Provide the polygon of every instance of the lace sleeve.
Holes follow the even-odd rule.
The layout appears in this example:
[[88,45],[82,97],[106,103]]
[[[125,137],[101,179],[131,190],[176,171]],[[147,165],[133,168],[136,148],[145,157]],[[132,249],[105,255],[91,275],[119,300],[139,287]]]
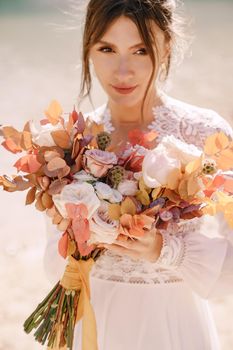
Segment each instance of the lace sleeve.
[[[228,121],[221,116],[213,110],[209,109],[203,109],[203,112],[195,115],[195,120],[191,122],[191,121],[187,122],[193,124],[192,128],[196,129],[196,136],[195,140],[191,140],[197,147],[202,148],[204,147],[206,138],[211,135],[217,132],[223,132],[233,140],[233,131],[231,126]],[[189,135],[187,132],[187,125],[184,129],[186,131],[183,135],[186,142],[190,143]]]
[[[218,236],[218,227],[213,225],[209,226],[209,223],[204,221],[200,227],[192,230],[184,227],[183,234],[179,235],[172,234],[171,232],[162,231],[163,240],[163,244],[160,256],[156,262],[160,267],[174,270],[177,274],[181,276],[190,287],[203,298],[207,298],[217,296],[222,296],[233,293],[233,247],[229,239]],[[216,218],[210,218],[216,221]],[[204,234],[208,232],[208,236]],[[209,236],[213,235],[213,239]]]

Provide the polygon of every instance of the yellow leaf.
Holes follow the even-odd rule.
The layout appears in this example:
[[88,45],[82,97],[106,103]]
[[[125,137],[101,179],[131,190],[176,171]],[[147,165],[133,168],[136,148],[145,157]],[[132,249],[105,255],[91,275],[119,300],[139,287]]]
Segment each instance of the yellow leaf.
[[32,149],[32,138],[31,133],[27,131],[23,131],[21,141],[21,146],[24,150],[28,150]]
[[76,243],[73,239],[72,241],[69,237],[68,241],[67,256],[69,256],[75,253],[76,249]]
[[227,222],[231,229],[233,229],[233,202],[229,203],[228,203],[225,208],[224,212],[224,216]]
[[191,174],[187,181],[187,186],[188,196],[193,196],[198,192],[202,189],[201,188],[198,182],[198,178],[196,176],[192,175]]
[[56,125],[59,121],[59,119],[63,111],[62,112],[62,108],[58,101],[54,100],[50,103],[50,104],[47,110],[45,110],[45,114],[47,118],[52,125]]
[[203,153],[199,158],[195,160],[188,163],[185,168],[185,173],[190,174],[196,171],[201,168],[202,168],[202,162],[204,157]]
[[111,219],[114,220],[119,220],[119,219],[121,215],[121,206],[118,204],[109,204],[108,210],[108,214]]
[[153,189],[152,194],[152,196],[153,200],[156,200],[158,198],[161,191],[161,187],[160,187]]
[[212,216],[216,215],[217,211],[217,206],[216,202],[215,202],[208,198],[204,198],[206,199],[203,199],[203,203],[204,203],[208,204],[206,206],[202,208],[202,211],[204,215],[208,215]]
[[180,169],[174,169],[169,175],[167,181],[167,187],[172,190],[174,190],[178,188],[179,183],[182,176],[181,171],[180,173]]
[[229,169],[233,168],[233,149],[228,149],[230,148],[223,150],[218,158],[216,159],[218,168],[222,169],[223,170],[231,170]]
[[230,141],[228,137],[225,133],[221,131],[217,135],[216,142],[216,146],[221,150],[222,150],[229,146]]
[[121,204],[121,212],[122,216],[124,214],[128,214],[132,215],[132,216],[136,214],[136,206],[134,202],[130,197],[126,197]]
[[204,148],[204,152],[208,155],[214,155],[225,148],[228,147],[230,142],[228,138],[223,132],[219,132],[211,135],[206,139]]
[[146,190],[140,190],[142,191],[138,191],[137,195],[136,193],[136,198],[144,205],[149,205],[150,203],[150,199],[148,193],[147,194]]
[[183,179],[184,180],[181,180],[179,185],[178,187],[178,191],[180,195],[181,198],[185,200],[189,199],[188,198],[187,184],[187,180]]
[[152,189],[145,184],[143,177],[142,176],[139,180],[139,188],[142,192],[145,191],[149,194],[150,193]]

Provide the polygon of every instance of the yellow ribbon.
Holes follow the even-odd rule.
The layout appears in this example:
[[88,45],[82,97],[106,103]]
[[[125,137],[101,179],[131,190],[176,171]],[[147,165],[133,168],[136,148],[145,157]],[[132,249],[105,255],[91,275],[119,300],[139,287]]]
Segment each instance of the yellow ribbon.
[[[68,261],[65,271],[60,283],[63,287],[68,290],[81,290],[78,304],[77,309],[76,324],[83,316],[82,327],[82,350],[98,350],[97,339],[97,332],[96,321],[94,311],[90,302],[90,288],[89,275],[92,267],[95,262],[91,257],[87,261],[74,259],[72,256],[69,256]],[[52,350],[66,350],[66,347],[58,348],[53,347]],[[47,348],[49,350],[52,348]]]

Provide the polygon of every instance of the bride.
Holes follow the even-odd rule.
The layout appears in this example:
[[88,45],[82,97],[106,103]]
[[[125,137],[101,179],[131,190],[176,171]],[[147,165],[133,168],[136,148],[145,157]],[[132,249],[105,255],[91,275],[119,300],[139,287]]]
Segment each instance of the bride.
[[[174,234],[171,229],[148,233],[143,237],[130,242],[120,242],[104,246],[106,250],[93,267],[90,278],[91,288],[91,301],[96,315],[99,350],[215,350],[220,349],[219,341],[212,315],[208,303],[209,298],[233,293],[233,248],[227,237],[208,238],[206,233],[216,234],[224,229],[228,230],[223,220],[219,220],[219,227],[212,225],[213,233],[202,219],[195,218],[184,224],[180,224],[178,233]],[[105,130],[112,134],[113,143],[125,142],[129,131],[136,128],[144,131],[153,130],[159,132],[158,140],[167,135],[171,135],[202,148],[206,137],[217,131],[223,131],[232,137],[233,133],[229,124],[214,111],[194,106],[170,97],[160,90],[158,83],[162,76],[167,79],[177,37],[175,4],[172,0],[90,0],[87,9],[83,41],[83,77],[80,96],[90,96],[92,81],[90,65],[92,65],[96,75],[108,98],[106,103],[87,115],[96,122],[104,125]],[[57,254],[57,243],[60,238],[55,228],[48,221],[48,241],[44,259],[46,271],[53,282],[60,278],[66,262]],[[74,350],[81,350],[81,322],[75,329]]]

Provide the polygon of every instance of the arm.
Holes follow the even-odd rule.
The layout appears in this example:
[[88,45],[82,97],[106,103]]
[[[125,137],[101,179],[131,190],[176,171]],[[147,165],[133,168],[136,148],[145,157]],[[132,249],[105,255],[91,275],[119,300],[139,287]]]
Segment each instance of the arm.
[[[215,224],[210,226],[210,222],[204,222],[200,228],[184,231],[182,235],[177,236],[165,231],[161,231],[163,238],[163,246],[159,257],[156,263],[162,267],[175,270],[193,290],[203,298],[208,298],[227,295],[233,293],[233,246],[229,240],[225,237],[219,237],[210,238],[205,235],[206,231],[214,235],[219,231]],[[228,228],[229,235],[233,235],[233,231]],[[220,222],[219,217],[215,218]],[[211,219],[215,220],[212,216]]]
[[52,220],[45,214],[44,218],[45,220],[46,229],[47,235],[47,239],[46,246],[43,259],[43,263],[46,275],[49,281],[53,284],[57,283],[61,278],[64,272],[67,263],[65,259],[58,253],[58,242],[62,234],[56,227],[56,225],[52,224]]

